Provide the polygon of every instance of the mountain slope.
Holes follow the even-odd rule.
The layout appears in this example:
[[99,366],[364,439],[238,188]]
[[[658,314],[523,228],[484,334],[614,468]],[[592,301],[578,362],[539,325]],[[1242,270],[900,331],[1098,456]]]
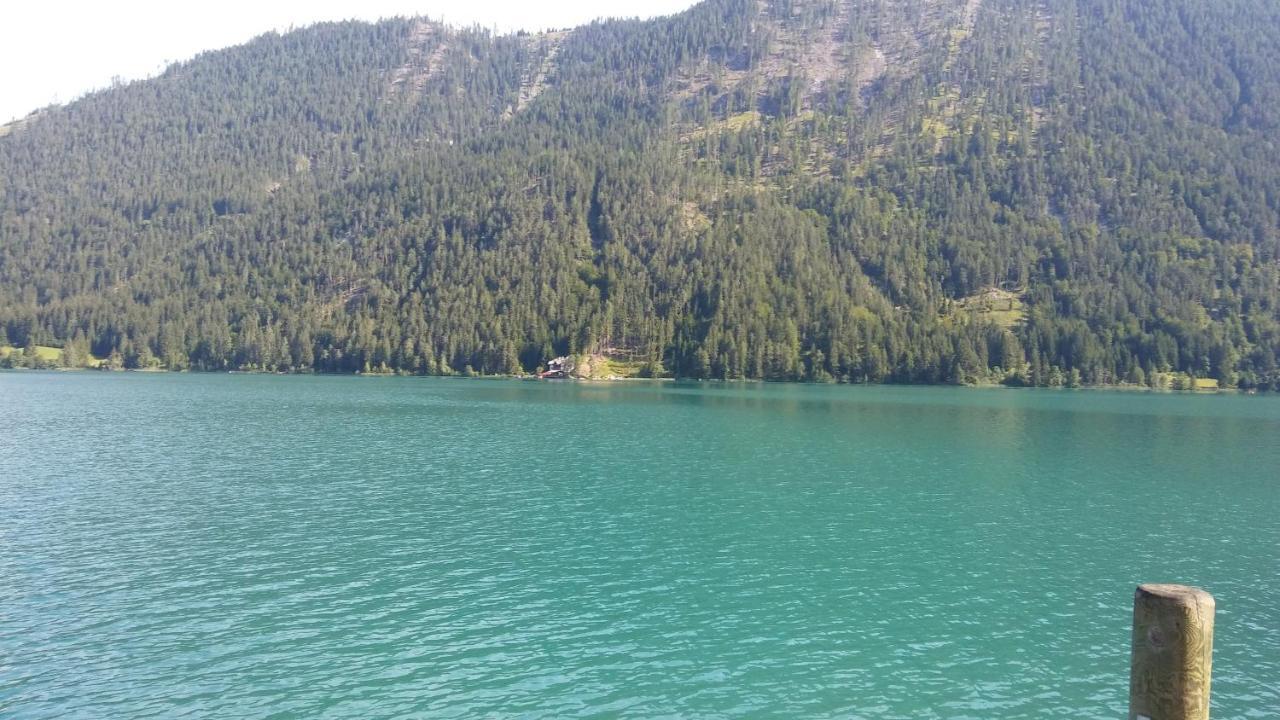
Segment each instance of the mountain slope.
[[860,381],[1062,383],[1164,382],[1175,372],[1247,387],[1280,387],[1280,169],[1272,160],[1280,114],[1280,10],[1264,0],[774,0],[709,0],[672,19],[602,22],[565,32],[497,37],[416,20],[323,25],[201,56],[150,80],[104,91],[9,127],[0,144],[0,345],[64,345],[140,367],[516,372],[568,352],[606,352],[682,376]]

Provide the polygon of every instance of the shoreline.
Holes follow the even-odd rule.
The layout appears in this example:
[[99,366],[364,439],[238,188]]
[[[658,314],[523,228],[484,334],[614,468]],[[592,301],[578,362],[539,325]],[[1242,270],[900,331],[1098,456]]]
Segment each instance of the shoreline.
[[670,377],[652,378],[630,377],[541,379],[534,375],[432,375],[409,373],[349,373],[302,371],[228,370],[172,370],[161,368],[112,369],[88,367],[36,369],[16,367],[12,368],[0,368],[0,372],[27,373],[31,372],[62,373],[125,374],[131,373],[154,375],[169,374],[342,377],[378,379],[393,378],[432,378],[458,380],[505,380],[525,382],[576,383],[603,385],[622,383],[647,383],[740,385],[755,384],[812,386],[955,388],[979,390],[1056,390],[1193,395],[1259,395],[1280,394],[1252,389],[1228,388],[1204,388],[1188,389],[1156,388],[1131,384],[1060,386],[1006,385],[998,383],[896,383],[888,382],[866,383],[814,382],[790,380],[697,378],[680,378]]

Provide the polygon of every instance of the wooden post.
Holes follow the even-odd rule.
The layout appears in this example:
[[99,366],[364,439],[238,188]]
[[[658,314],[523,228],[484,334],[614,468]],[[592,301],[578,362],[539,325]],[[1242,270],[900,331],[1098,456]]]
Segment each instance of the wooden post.
[[1177,585],[1145,584],[1138,587],[1135,594],[1133,623],[1129,720],[1208,720],[1215,604],[1214,597],[1201,589]]

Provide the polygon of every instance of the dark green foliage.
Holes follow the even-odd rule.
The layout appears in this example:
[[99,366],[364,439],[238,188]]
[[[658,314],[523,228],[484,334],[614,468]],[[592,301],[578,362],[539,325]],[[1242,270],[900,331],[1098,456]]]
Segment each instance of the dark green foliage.
[[673,19],[595,23],[569,33],[499,37],[412,20],[322,25],[196,58],[148,81],[113,88],[20,122],[0,137],[0,337],[17,346],[64,346],[64,364],[81,364],[92,354],[128,368],[300,370],[461,374],[530,371],[559,354],[595,352],[624,356],[650,373],[713,378],[1060,385],[1216,378],[1227,386],[1280,388],[1280,176],[1275,139],[1280,126],[1280,9],[1267,0],[998,0],[909,3],[839,0],[772,2],[710,0]]

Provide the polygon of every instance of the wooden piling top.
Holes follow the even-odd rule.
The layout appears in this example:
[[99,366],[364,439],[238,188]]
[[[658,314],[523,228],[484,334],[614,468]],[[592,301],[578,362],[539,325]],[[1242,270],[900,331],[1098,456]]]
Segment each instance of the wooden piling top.
[[1205,609],[1215,606],[1215,601],[1212,595],[1202,589],[1190,586],[1171,584],[1143,584],[1138,586],[1136,593],[1140,595],[1147,595],[1173,601],[1182,601],[1188,604],[1193,604]]
[[1208,592],[1195,587],[1167,584],[1144,584],[1137,587],[1135,594],[1129,720],[1208,720],[1211,677],[1215,600]]

